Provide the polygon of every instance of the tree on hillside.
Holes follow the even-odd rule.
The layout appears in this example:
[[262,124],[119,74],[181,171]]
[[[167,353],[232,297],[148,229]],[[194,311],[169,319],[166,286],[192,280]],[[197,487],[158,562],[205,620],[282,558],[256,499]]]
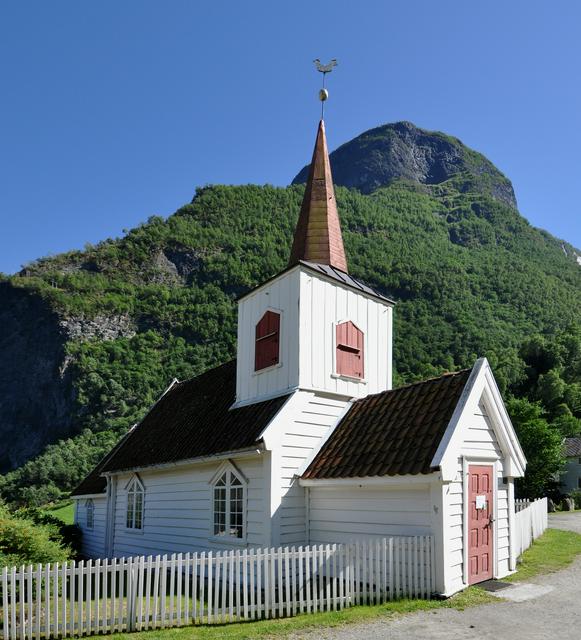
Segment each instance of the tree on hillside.
[[543,496],[557,488],[556,478],[563,465],[564,460],[562,454],[562,436],[558,428],[551,424],[545,419],[543,408],[537,403],[532,403],[525,399],[519,399],[513,398],[507,402],[507,407],[527,460],[527,465],[525,477],[517,480],[517,492],[520,497],[534,498]]

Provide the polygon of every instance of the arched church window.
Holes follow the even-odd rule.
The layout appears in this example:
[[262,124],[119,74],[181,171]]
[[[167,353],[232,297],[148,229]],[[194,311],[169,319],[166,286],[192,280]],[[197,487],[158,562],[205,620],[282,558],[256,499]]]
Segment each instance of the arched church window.
[[143,485],[137,476],[134,476],[127,486],[127,501],[126,522],[126,526],[128,529],[143,530],[144,498],[145,491]]
[[245,484],[232,469],[226,469],[219,477],[214,484],[213,489],[213,535],[221,537],[227,537],[240,539],[244,537],[245,517]]
[[86,526],[87,529],[94,529],[94,503],[92,499],[88,499],[85,504]]
[[347,321],[336,326],[336,374],[361,379],[364,377],[364,334],[353,322]]
[[259,371],[268,367],[273,366],[279,363],[279,345],[280,323],[280,314],[272,311],[267,311],[262,317],[256,326],[255,335],[255,371]]

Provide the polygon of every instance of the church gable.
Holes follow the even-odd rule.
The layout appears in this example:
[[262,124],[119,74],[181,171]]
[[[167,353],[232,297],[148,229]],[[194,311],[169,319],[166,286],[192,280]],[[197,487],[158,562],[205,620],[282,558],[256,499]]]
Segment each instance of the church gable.
[[522,477],[526,466],[526,459],[505,407],[488,362],[485,358],[480,358],[472,370],[465,388],[432,461],[432,466],[441,468],[443,480],[454,480],[457,474],[458,462],[461,458],[492,461],[503,459],[503,474],[508,477]]

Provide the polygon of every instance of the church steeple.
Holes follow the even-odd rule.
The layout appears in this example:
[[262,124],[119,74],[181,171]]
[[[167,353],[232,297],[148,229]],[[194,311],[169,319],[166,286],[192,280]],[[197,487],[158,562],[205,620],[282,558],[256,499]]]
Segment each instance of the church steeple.
[[348,271],[336,201],[334,191],[326,138],[324,120],[320,120],[309,175],[294,237],[289,263],[289,267],[302,260],[332,266],[344,272]]

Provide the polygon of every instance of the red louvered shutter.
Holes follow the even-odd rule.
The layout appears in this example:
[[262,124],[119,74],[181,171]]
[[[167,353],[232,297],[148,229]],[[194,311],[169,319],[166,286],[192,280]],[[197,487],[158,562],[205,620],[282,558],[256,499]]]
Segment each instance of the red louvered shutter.
[[356,327],[351,321],[336,325],[336,364],[337,374],[362,379],[364,376],[364,339],[363,332]]
[[255,372],[279,363],[279,344],[280,322],[280,314],[271,311],[267,311],[256,326],[255,361]]

